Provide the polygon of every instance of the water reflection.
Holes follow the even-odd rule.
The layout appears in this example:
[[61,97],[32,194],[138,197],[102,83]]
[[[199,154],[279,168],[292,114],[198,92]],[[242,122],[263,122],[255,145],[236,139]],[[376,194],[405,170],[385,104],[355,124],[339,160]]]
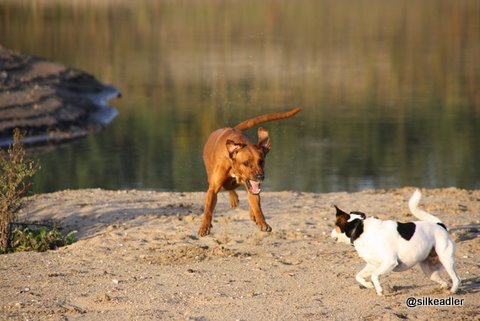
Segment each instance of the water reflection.
[[125,97],[113,103],[121,114],[105,132],[41,157],[42,169],[35,181],[36,192],[83,187],[125,188],[129,187],[184,191],[203,190],[206,185],[201,155],[202,146],[210,131],[255,115],[300,106],[304,110],[294,118],[265,125],[272,137],[273,148],[267,159],[267,190],[297,190],[318,192],[413,185],[430,187],[453,186],[480,188],[480,94],[478,90],[480,79],[480,3],[476,1],[424,1],[417,3],[402,1],[222,1],[68,1],[7,1],[0,5],[0,41],[2,45],[86,70],[102,81],[115,84]]

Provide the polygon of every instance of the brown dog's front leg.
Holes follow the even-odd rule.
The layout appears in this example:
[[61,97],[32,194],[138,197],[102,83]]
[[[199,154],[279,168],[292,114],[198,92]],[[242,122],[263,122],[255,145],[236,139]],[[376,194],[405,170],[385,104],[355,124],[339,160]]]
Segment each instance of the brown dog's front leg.
[[218,191],[213,188],[209,187],[206,197],[204,210],[204,214],[202,223],[198,232],[199,236],[203,237],[209,234],[210,234],[210,230],[212,226],[211,221],[212,221],[213,211],[216,205],[217,199],[217,195]]
[[265,218],[261,209],[260,202],[260,196],[249,193],[247,193],[248,200],[250,207],[250,217],[254,220],[261,231],[267,232],[271,232],[272,228],[266,223]]

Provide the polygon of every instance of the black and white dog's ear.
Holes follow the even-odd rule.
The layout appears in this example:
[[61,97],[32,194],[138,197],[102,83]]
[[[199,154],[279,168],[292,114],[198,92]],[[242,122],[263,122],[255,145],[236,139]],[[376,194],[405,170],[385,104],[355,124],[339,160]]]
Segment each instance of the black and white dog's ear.
[[362,217],[362,219],[366,219],[366,214],[362,212],[358,211],[353,211],[349,213],[352,214],[358,215]]
[[339,208],[335,205],[334,206],[336,210],[336,216],[344,215],[348,215],[349,214],[345,212]]

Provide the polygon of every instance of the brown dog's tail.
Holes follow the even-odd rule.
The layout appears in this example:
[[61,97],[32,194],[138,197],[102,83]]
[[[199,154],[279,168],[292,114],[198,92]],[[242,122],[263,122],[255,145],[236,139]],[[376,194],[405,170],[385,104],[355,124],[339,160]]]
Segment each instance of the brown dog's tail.
[[253,127],[258,124],[265,122],[282,119],[291,117],[301,111],[301,109],[297,107],[285,112],[261,115],[251,119],[246,120],[240,123],[233,128],[243,131]]

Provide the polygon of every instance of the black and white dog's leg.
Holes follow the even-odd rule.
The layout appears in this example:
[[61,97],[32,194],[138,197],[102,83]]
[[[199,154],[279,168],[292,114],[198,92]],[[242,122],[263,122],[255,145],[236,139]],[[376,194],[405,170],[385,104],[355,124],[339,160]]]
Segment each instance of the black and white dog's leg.
[[358,282],[363,286],[367,288],[374,288],[374,286],[372,282],[368,281],[365,280],[365,278],[370,276],[375,268],[376,267],[370,264],[367,264],[362,270],[357,273],[356,278],[357,282]]
[[438,239],[435,246],[435,250],[441,263],[446,271],[450,277],[452,281],[452,286],[449,292],[456,293],[459,287],[461,280],[457,273],[455,265],[454,250],[454,244],[451,239],[447,238],[448,239]]
[[441,278],[440,273],[441,264],[434,265],[427,261],[424,261],[419,264],[422,270],[426,276],[430,278],[430,280],[431,280],[441,285],[442,288],[447,288],[448,286],[447,282]]
[[374,285],[376,291],[379,296],[383,295],[383,290],[380,284],[379,280],[379,276],[383,274],[387,273],[393,270],[398,264],[398,262],[396,258],[391,258],[384,260],[381,265],[372,272],[372,274],[371,279]]

